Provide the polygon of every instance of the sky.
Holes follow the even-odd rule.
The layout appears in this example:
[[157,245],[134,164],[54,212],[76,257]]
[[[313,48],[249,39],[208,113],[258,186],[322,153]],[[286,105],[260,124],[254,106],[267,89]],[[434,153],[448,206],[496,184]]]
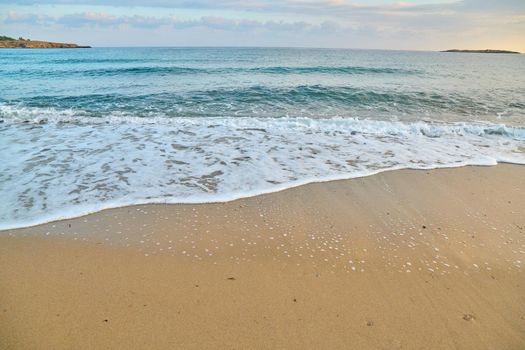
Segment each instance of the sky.
[[454,48],[469,49],[504,49],[525,52],[525,0],[415,0],[403,2],[382,0],[153,0],[0,0],[0,35],[95,46],[236,46],[313,47],[417,50],[438,50]]

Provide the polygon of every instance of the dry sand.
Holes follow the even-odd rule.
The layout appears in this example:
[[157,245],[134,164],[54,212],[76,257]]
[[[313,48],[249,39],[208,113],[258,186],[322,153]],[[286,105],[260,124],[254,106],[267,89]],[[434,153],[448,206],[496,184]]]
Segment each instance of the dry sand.
[[424,171],[400,170],[358,179],[308,185],[276,193],[220,204],[188,205],[149,205],[108,210],[88,216],[25,229],[0,232],[0,349],[437,349],[525,349],[525,166],[501,165],[493,167],[470,167]]

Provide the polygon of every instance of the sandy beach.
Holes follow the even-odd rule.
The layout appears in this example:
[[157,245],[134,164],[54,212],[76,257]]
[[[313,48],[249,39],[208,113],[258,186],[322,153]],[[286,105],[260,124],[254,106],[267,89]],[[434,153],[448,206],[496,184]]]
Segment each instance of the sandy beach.
[[82,217],[23,229],[0,232],[0,349],[425,349],[524,349],[525,345],[525,166],[503,164],[492,167],[467,167],[451,169],[390,171],[369,177],[307,185],[275,193],[218,204],[182,205],[145,205],[107,210]]

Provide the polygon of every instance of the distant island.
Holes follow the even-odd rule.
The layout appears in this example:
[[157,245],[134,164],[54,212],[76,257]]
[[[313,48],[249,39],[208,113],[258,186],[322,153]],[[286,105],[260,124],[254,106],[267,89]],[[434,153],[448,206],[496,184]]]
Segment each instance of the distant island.
[[445,50],[440,52],[448,52],[467,53],[494,53],[513,54],[520,54],[520,52],[511,51],[503,50],[483,49],[485,50],[463,50],[455,49],[451,49],[449,50]]
[[25,39],[21,37],[17,39],[5,36],[0,36],[0,48],[90,48],[90,46],[81,46],[76,44],[62,43],[51,42],[43,41],[36,41],[28,39]]

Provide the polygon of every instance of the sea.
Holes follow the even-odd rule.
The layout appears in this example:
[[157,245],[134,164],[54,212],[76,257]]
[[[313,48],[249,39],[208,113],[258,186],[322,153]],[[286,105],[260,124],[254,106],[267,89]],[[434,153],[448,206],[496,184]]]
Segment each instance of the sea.
[[93,48],[89,49],[1,49],[0,54],[0,229],[18,228],[81,215],[109,208],[148,203],[197,203],[220,202],[282,190],[307,183],[361,177],[395,169],[429,169],[477,165],[490,166],[501,162],[525,164],[525,55],[298,48]]

